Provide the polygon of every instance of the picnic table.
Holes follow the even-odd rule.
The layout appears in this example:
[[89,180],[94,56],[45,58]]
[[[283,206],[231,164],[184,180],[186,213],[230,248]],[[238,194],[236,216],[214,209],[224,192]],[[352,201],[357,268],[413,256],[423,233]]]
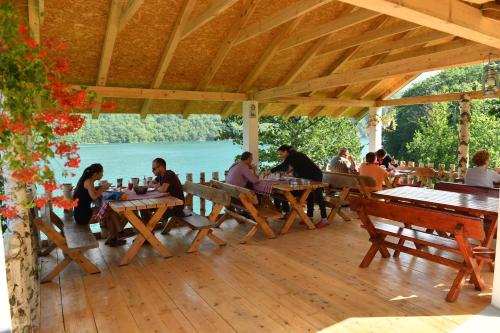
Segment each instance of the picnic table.
[[[109,207],[119,214],[123,214],[139,233],[135,239],[133,244],[122,259],[119,265],[126,265],[130,263],[146,240],[165,258],[173,255],[160,243],[153,233],[154,228],[168,209],[175,206],[184,205],[183,201],[166,193],[161,193],[157,191],[152,191],[141,196],[131,192],[126,200],[114,201],[109,201]],[[150,209],[157,209],[148,221],[144,221],[136,214],[140,210],[147,210]]]
[[[308,197],[311,192],[318,188],[326,188],[330,184],[322,182],[290,177],[279,179],[263,179],[254,185],[254,189],[257,193],[267,197],[272,196],[280,199],[285,198],[291,205],[292,210],[281,229],[279,234],[286,234],[297,216],[298,215],[303,223],[310,229],[315,229],[314,223],[312,221],[304,212],[303,207],[306,203]],[[292,193],[295,191],[301,191],[300,195],[298,198]]]
[[488,219],[490,223],[484,239],[481,245],[490,249],[497,227],[498,219],[499,199],[483,195],[478,195],[445,191],[415,187],[398,187],[372,193],[373,198],[384,199],[411,205],[428,207],[446,211],[450,211],[466,215]]

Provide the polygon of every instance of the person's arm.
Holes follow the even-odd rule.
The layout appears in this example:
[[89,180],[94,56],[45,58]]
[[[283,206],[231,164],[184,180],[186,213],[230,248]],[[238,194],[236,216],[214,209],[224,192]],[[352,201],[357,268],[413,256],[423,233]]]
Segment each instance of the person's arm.
[[108,189],[110,185],[109,184],[105,184],[101,185],[97,188],[95,188],[93,182],[89,179],[85,181],[84,186],[87,190],[92,200],[96,200],[101,197],[104,192]]
[[282,163],[272,168],[271,171],[273,173],[278,171],[287,172],[289,168],[289,162],[287,157]]
[[493,181],[493,183],[499,183],[500,181],[500,174],[497,172],[491,172]]
[[243,168],[243,175],[245,179],[249,182],[253,184],[258,182],[259,180],[258,176],[255,173],[252,169],[248,168]]

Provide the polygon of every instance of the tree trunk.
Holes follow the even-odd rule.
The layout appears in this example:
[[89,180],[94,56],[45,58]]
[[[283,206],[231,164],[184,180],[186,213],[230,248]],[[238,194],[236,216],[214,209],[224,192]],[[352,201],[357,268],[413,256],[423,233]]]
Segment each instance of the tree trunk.
[[18,183],[10,176],[10,171],[4,166],[5,188],[5,194],[12,200],[8,203],[17,208],[18,215],[15,218],[9,219],[7,230],[4,235],[5,249],[5,261],[12,325],[12,332],[32,332],[37,331],[39,319],[39,290],[37,252],[35,240],[34,226],[29,217],[29,209],[22,206],[22,202],[27,202],[28,198],[26,187],[20,187]]
[[460,121],[459,136],[458,159],[459,160],[458,167],[458,177],[463,178],[468,167],[469,161],[469,152],[470,130],[471,113],[470,110],[470,98],[468,95],[464,95],[460,102]]

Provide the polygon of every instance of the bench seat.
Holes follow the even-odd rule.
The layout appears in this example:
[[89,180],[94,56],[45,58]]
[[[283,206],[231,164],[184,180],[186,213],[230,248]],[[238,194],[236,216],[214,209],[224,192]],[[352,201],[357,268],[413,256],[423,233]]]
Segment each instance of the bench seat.
[[68,248],[71,249],[80,249],[85,250],[87,249],[98,248],[99,244],[88,224],[85,225],[76,223],[71,213],[67,213],[65,212],[63,216],[64,230],[64,234]]

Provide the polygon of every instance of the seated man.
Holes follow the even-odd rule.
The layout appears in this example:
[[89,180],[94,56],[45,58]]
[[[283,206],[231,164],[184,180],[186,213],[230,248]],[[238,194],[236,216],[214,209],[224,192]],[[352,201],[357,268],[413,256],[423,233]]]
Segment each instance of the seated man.
[[259,180],[258,176],[256,175],[255,168],[252,164],[253,158],[252,153],[245,151],[241,156],[240,160],[236,162],[230,167],[226,176],[226,182],[233,185],[247,188],[252,189],[254,184],[258,182]]
[[360,176],[368,176],[374,179],[376,183],[376,186],[367,188],[368,191],[372,192],[381,190],[385,181],[388,185],[388,172],[381,168],[379,165],[375,164],[376,157],[375,153],[370,152],[366,156],[366,163],[361,164],[359,172]]
[[347,148],[341,148],[338,155],[331,160],[329,164],[329,171],[333,172],[342,173],[347,173],[356,174],[357,172],[356,168],[356,164],[354,160],[350,154]]
[[[179,179],[175,173],[171,170],[166,170],[166,163],[164,159],[160,158],[155,158],[152,163],[152,171],[156,177],[153,183],[153,187],[159,191],[159,192],[168,193],[174,197],[184,201],[184,196],[183,187]],[[183,206],[175,206],[165,212],[163,219],[167,220],[174,215],[183,216]],[[151,211],[141,210],[141,216],[147,221],[151,215]],[[164,229],[162,232],[167,232],[169,231]]]
[[383,149],[379,149],[375,154],[376,154],[377,160],[377,164],[383,166],[388,170],[398,167],[398,164],[396,160]]
[[472,158],[472,163],[477,166],[467,169],[464,179],[464,183],[467,185],[487,187],[493,187],[495,183],[500,182],[500,175],[497,171],[488,168],[490,161],[490,156],[489,152],[485,150],[482,150],[475,153]]

